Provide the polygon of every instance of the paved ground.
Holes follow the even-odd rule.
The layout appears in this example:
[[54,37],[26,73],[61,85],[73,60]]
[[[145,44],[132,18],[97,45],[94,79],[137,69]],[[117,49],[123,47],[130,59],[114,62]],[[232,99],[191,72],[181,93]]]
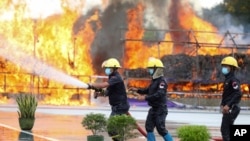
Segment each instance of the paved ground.
[[[86,130],[82,127],[81,122],[85,114],[92,112],[97,113],[104,113],[107,117],[110,111],[108,106],[96,107],[85,107],[77,106],[79,107],[57,106],[39,106],[37,110],[35,124],[31,132],[21,131],[18,124],[18,120],[17,109],[16,105],[0,105],[0,141],[86,141],[86,136],[91,134],[91,131]],[[180,126],[185,124],[189,124],[206,125],[213,136],[220,136],[219,127],[221,120],[221,115],[218,111],[184,110],[169,109],[169,114],[167,118],[166,124],[169,131],[174,137],[177,141],[176,134],[176,129]],[[130,113],[136,118],[140,126],[144,129],[144,121],[147,114],[147,108],[137,107],[131,107]],[[250,124],[249,117],[250,119],[250,111],[245,112],[243,111],[236,121],[236,124]],[[128,141],[145,141],[146,139],[142,135],[137,138]],[[102,133],[105,137],[105,141],[111,141],[111,140],[106,133]],[[163,141],[163,140],[156,132],[157,141]]]

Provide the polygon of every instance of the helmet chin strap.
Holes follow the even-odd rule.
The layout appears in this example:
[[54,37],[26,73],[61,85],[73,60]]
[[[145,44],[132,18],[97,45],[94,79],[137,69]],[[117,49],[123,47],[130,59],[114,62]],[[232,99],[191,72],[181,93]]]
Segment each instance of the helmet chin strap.
[[118,68],[111,68],[112,70],[111,74],[112,74],[117,71]]
[[237,70],[238,69],[233,66],[230,66],[230,73],[232,71],[233,72]]

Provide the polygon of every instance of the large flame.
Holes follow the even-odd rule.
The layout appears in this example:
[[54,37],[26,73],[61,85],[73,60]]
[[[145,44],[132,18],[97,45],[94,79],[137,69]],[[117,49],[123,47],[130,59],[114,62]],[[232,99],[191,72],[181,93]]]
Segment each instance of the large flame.
[[[143,14],[145,6],[141,3],[140,2],[137,6],[127,11],[127,17],[128,31],[126,32],[125,39],[126,37],[125,46],[125,58],[124,67],[127,68],[133,69],[138,68],[145,68],[147,61],[149,57],[155,57],[159,58],[167,54],[171,54],[172,52],[172,45],[171,43],[161,42],[160,41],[154,45],[150,46],[151,45],[146,45],[143,38],[144,34]],[[170,35],[166,34],[164,39],[162,40],[166,41],[170,41]]]
[[[210,23],[204,20],[197,16],[187,0],[185,0],[181,2],[178,0],[177,1],[173,1],[171,2],[176,2],[179,4],[178,9],[178,20],[181,27],[185,30],[190,30],[189,35],[188,35],[191,42],[195,42],[198,43],[194,45],[198,45],[202,46],[199,50],[198,48],[198,54],[205,55],[210,55],[227,54],[231,53],[231,50],[218,48],[220,46],[213,46],[213,44],[218,44],[222,41],[223,37],[222,35],[216,34],[218,32],[217,28]],[[193,32],[195,31],[200,31],[198,32]]]
[[[9,14],[8,18],[1,18],[0,25],[0,34],[10,41],[9,42],[21,48],[27,52],[27,55],[31,55],[65,72],[66,74],[76,76],[81,76],[79,79],[85,82],[89,82],[90,80],[89,76],[94,74],[92,67],[90,52],[90,46],[95,36],[95,31],[93,31],[91,24],[96,23],[98,29],[102,27],[99,22],[99,13],[95,12],[90,16],[78,27],[79,30],[74,32],[74,28],[75,23],[80,17],[84,2],[73,8],[64,6],[68,4],[61,4],[62,13],[50,16],[46,18],[41,18],[33,19],[26,17],[27,13],[27,5],[19,1],[18,2],[6,1],[1,1],[1,11],[2,15]],[[65,87],[59,83],[38,77],[32,77],[25,72],[21,67],[4,60],[1,61],[6,62],[7,66],[5,66],[3,72],[10,72],[15,75],[1,75],[1,80],[7,80],[6,84],[9,86],[16,86],[21,84],[21,87],[13,87],[1,88],[1,92],[9,91],[14,93],[22,91],[27,92],[31,91],[31,87],[39,87],[39,92],[38,89],[35,93],[54,95],[50,97],[45,97],[44,103],[49,104],[86,104],[87,101],[84,101],[76,99],[76,103],[72,102],[71,99],[74,93],[78,94],[87,93],[87,91],[71,89],[65,90]],[[15,10],[11,11],[12,6]],[[58,89],[52,89],[54,88],[60,88]]]

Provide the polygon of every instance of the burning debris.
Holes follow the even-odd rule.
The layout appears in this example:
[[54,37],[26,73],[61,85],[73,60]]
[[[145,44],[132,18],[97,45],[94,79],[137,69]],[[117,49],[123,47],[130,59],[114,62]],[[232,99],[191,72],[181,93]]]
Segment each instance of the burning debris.
[[[221,86],[224,80],[224,76],[220,73],[221,66],[220,64],[223,57],[226,57],[223,55],[217,55],[213,56],[207,55],[205,56],[201,55],[195,56],[191,56],[183,54],[177,55],[167,55],[162,57],[162,61],[164,62],[165,70],[165,75],[168,81],[169,85],[169,91],[179,91],[193,92],[199,89],[200,92],[219,92],[223,89]],[[248,76],[250,75],[248,71],[246,71],[250,69],[249,58],[247,54],[234,54],[239,63],[240,68],[235,75],[238,75],[241,80],[242,84],[243,84],[242,89],[243,92],[249,94],[249,89],[250,79]],[[150,81],[149,76],[146,71],[146,69],[135,69],[131,70],[127,70],[125,75],[128,77],[137,79],[142,78],[148,78],[148,81],[144,80],[136,80],[141,81],[140,83],[131,81],[130,80],[129,85],[140,87],[142,86],[146,86],[150,83],[144,83]]]
[[[167,55],[162,57],[161,60],[163,61],[165,68],[165,76],[171,81],[198,81],[207,84],[205,83],[216,82],[221,82],[224,80],[224,76],[220,73],[221,65],[220,67],[221,59],[226,56],[224,55],[214,55],[216,56],[206,55],[191,56],[184,54],[180,54],[176,55]],[[250,69],[249,58],[247,54],[235,54],[235,56],[238,60],[238,61],[240,68],[237,73],[240,77],[244,83],[250,83],[250,78],[247,77],[249,74],[248,70]],[[149,76],[145,69],[132,69],[130,70],[128,69],[125,75],[128,77],[137,78],[148,78]]]

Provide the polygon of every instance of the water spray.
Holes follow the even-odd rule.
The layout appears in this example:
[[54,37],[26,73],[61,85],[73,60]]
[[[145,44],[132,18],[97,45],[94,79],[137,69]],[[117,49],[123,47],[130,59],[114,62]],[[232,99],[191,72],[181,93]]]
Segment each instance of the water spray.
[[88,88],[88,85],[85,83],[79,80],[78,79],[64,73],[64,72],[57,69],[34,57],[26,52],[17,47],[10,44],[5,40],[1,38],[0,39],[0,56],[13,63],[19,66],[23,69],[32,74],[36,75],[41,76],[50,80],[54,80],[60,83],[66,84],[68,85],[75,86],[81,88]]

